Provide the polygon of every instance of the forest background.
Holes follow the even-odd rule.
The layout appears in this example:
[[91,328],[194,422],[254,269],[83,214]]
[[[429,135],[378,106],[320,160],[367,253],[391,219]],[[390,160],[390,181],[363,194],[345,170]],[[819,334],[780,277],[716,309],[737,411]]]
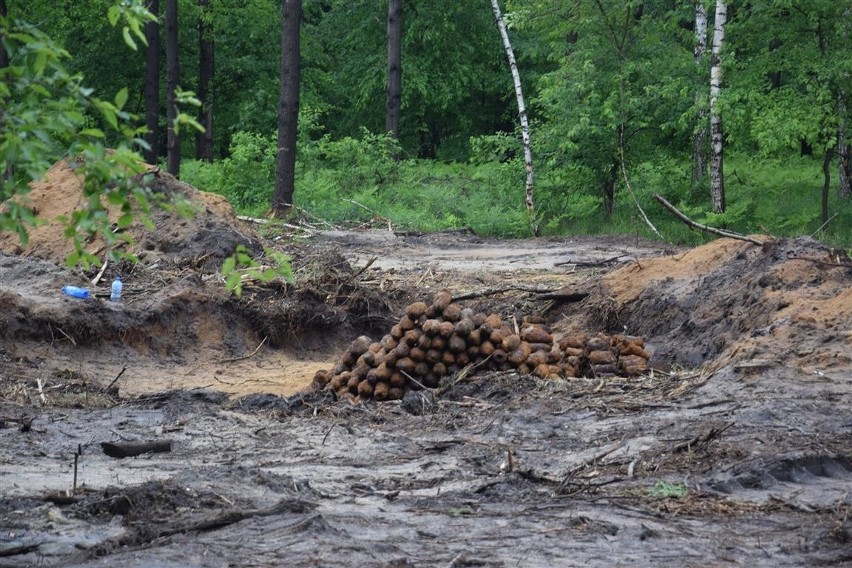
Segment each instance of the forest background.
[[[746,233],[811,234],[842,247],[852,246],[852,201],[849,194],[849,93],[852,88],[852,0],[734,0],[727,3],[727,19],[720,60],[723,76],[717,107],[724,129],[726,210],[713,211],[708,174],[711,48],[716,1],[506,0],[501,4],[521,77],[529,117],[535,175],[535,220],[543,234],[627,233],[654,236],[637,203],[666,240],[690,244],[709,238],[682,225],[651,197],[657,192],[698,222]],[[515,93],[505,52],[489,0],[402,1],[400,116],[396,138],[385,133],[388,83],[388,2],[373,0],[303,0],[300,22],[300,93],[293,215],[341,226],[390,220],[396,228],[424,231],[468,227],[479,234],[507,237],[529,236],[531,224],[524,202],[524,164]],[[190,184],[226,196],[240,213],[260,217],[269,210],[275,183],[278,105],[281,88],[282,2],[271,0],[175,0],[180,88],[195,93],[174,101],[167,98],[167,65],[152,67],[143,44],[130,51],[121,25],[110,26],[106,17],[115,0],[0,0],[10,19],[28,22],[70,52],[65,65],[99,96],[112,101],[122,116],[145,116],[145,87],[156,79],[160,110],[151,159],[167,164],[168,125],[179,110],[207,127],[206,133],[181,130],[179,176]],[[148,2],[163,29],[165,2]],[[152,44],[166,62],[166,32]],[[707,29],[695,25],[699,8],[707,14]],[[199,98],[201,108],[178,105]]]

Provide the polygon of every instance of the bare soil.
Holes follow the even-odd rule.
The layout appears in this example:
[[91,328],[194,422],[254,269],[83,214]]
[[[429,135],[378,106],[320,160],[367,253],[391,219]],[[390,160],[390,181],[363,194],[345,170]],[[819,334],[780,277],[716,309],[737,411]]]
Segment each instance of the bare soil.
[[[778,240],[762,235],[763,247],[724,238],[690,250],[624,236],[497,241],[464,232],[418,235],[379,230],[259,229],[236,218],[226,203],[159,173],[159,190],[183,193],[200,206],[193,220],[159,214],[156,233],[132,228],[139,265],[108,266],[97,286],[89,274],[62,269],[68,250],[55,223],[38,228],[26,249],[4,235],[0,245],[0,566],[623,566],[852,566],[852,263],[846,255],[807,238]],[[332,367],[353,337],[384,335],[407,304],[447,288],[473,308],[519,319],[536,315],[557,330],[640,334],[648,344],[655,370],[646,377],[547,381],[510,372],[465,372],[445,378],[438,389],[410,392],[403,401],[351,404],[310,386],[316,369]],[[275,247],[292,255],[296,284],[247,282],[241,299],[227,294],[216,267],[238,242],[256,251]],[[61,162],[32,193],[33,206],[49,217],[67,213],[79,204],[79,182]],[[104,454],[101,442],[121,443],[170,442],[170,451],[117,459]],[[96,297],[85,302],[60,294],[63,284],[89,285]],[[127,290],[121,303],[108,302],[108,282],[120,272]]]

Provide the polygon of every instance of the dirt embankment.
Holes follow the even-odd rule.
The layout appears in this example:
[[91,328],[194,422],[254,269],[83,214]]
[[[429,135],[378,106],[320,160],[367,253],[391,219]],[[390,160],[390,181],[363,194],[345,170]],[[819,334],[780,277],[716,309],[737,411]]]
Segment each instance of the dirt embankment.
[[[184,192],[204,211],[191,220],[161,214],[156,233],[132,227],[139,264],[107,267],[102,282],[61,268],[66,252],[56,224],[39,227],[26,250],[1,240],[0,282],[0,566],[209,566],[282,564],[368,566],[553,566],[557,565],[756,566],[844,565],[852,562],[852,418],[852,263],[846,255],[810,239],[767,240],[763,247],[724,238],[686,251],[625,237],[496,241],[465,233],[426,235],[318,230],[309,226],[281,241],[238,221],[224,203],[160,173],[160,190]],[[640,377],[541,379],[511,370],[474,373],[469,368],[442,378],[437,388],[409,392],[400,402],[350,404],[325,391],[304,391],[317,368],[331,368],[355,335],[385,335],[407,304],[446,288],[472,310],[498,314],[506,322],[534,317],[555,332],[623,333],[642,336],[657,370]],[[247,282],[241,300],[225,293],[215,265],[239,242],[292,254],[297,284]],[[33,193],[33,204],[44,215],[67,214],[79,201],[79,183],[60,163]],[[118,460],[102,452],[101,443],[128,444],[155,442],[171,450]],[[118,270],[126,280],[126,301],[107,302],[107,283]],[[65,283],[91,286],[96,298],[84,302],[59,294]]]

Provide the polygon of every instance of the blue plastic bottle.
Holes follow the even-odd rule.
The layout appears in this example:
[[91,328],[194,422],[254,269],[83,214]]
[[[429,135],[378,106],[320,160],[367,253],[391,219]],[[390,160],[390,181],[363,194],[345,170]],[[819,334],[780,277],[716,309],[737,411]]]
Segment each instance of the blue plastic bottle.
[[123,288],[123,284],[120,276],[117,276],[113,282],[112,281],[110,300],[114,302],[120,301],[122,293]]
[[62,287],[62,292],[69,296],[81,299],[87,299],[90,297],[90,293],[88,289],[69,285],[67,285]]

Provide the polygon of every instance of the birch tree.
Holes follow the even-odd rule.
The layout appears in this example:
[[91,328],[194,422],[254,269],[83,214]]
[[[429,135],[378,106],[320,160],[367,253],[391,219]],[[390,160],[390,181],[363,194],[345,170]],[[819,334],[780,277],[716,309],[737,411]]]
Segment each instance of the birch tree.
[[535,219],[534,192],[534,179],[531,146],[528,121],[520,77],[517,64],[499,4],[497,0],[491,0],[493,11],[506,53],[511,71],[518,105],[519,120],[520,120],[524,153],[524,161],[526,173],[525,190],[525,204],[529,215],[532,231],[535,236],[540,236],[540,230]]
[[721,117],[718,106],[718,100],[721,88],[722,78],[722,63],[721,56],[725,33],[725,26],[727,18],[727,8],[725,0],[717,0],[716,4],[712,50],[710,93],[711,158],[711,202],[713,211],[719,213],[724,212],[726,208],[724,188],[724,171],[723,167],[724,147],[724,135]]
[[[697,183],[704,179],[707,173],[707,155],[706,151],[707,129],[706,121],[707,115],[706,107],[702,106],[698,112],[696,129],[693,134],[692,153],[692,183]],[[696,0],[694,5],[695,13],[694,32],[695,36],[694,57],[696,65],[701,66],[707,51],[707,33],[708,27],[706,10],[702,0]]]

